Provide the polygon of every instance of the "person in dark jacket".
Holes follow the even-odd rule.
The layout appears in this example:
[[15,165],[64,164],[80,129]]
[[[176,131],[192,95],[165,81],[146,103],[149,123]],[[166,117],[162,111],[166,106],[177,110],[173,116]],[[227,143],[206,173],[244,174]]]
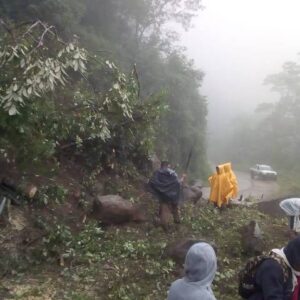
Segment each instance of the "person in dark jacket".
[[167,229],[167,220],[168,212],[171,211],[175,223],[180,223],[179,210],[179,202],[180,198],[181,184],[186,176],[184,174],[182,178],[183,179],[179,179],[175,171],[170,168],[170,164],[166,161],[161,161],[161,168],[155,172],[149,182],[149,185],[154,195],[158,198],[159,202],[159,211],[160,225],[165,229]]
[[251,300],[300,300],[300,236],[299,236],[288,243],[286,247],[282,249],[273,249],[270,254],[275,257],[273,258],[266,259],[258,268],[255,275],[255,280],[258,291],[249,298]]

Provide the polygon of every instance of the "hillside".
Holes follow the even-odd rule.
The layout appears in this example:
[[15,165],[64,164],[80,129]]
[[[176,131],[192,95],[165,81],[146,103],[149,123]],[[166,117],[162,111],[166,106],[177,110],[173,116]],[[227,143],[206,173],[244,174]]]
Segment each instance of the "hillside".
[[[201,239],[209,241],[216,247],[219,265],[214,291],[218,299],[229,300],[237,298],[237,272],[248,257],[242,252],[241,227],[255,219],[264,231],[264,250],[283,245],[288,239],[286,232],[287,220],[262,214],[256,207],[232,207],[222,211],[215,210],[205,199],[196,204],[187,201],[182,208],[182,222],[166,232],[156,225],[157,201],[145,190],[145,185],[154,168],[155,159],[169,160],[179,174],[188,173],[188,179],[206,182],[210,171],[207,159],[207,119],[208,99],[200,93],[204,75],[186,55],[180,44],[177,28],[188,31],[194,18],[202,9],[201,0],[112,0],[108,1],[88,0],[50,0],[10,1],[0,0],[0,260],[0,299],[44,300],[131,299],[165,299],[169,284],[181,274],[182,261],[171,255],[172,246]],[[95,207],[101,207],[99,196],[122,196],[121,206],[133,208],[134,212],[112,224],[101,219]]]
[[171,225],[170,231],[166,232],[156,226],[154,221],[157,211],[157,202],[150,194],[145,193],[141,179],[134,180],[117,176],[109,176],[105,178],[103,174],[95,180],[96,186],[106,189],[119,194],[134,202],[143,203],[147,218],[145,223],[104,226],[88,214],[87,210],[94,198],[90,196],[85,198],[85,202],[76,194],[80,185],[77,179],[68,177],[68,191],[63,199],[52,201],[50,205],[37,205],[29,202],[20,207],[10,206],[11,222],[2,217],[1,244],[1,299],[145,299],[166,299],[166,293],[171,282],[180,276],[182,269],[175,256],[169,257],[170,249],[184,240],[207,240],[216,246],[218,260],[218,272],[214,287],[214,291],[218,299],[230,300],[237,299],[237,273],[248,257],[242,252],[241,227],[255,219],[263,231],[264,237],[263,249],[267,251],[272,248],[284,245],[288,239],[287,232],[287,219],[263,214],[255,208],[233,207],[220,212],[203,200],[197,204],[186,202],[182,208],[182,225]]

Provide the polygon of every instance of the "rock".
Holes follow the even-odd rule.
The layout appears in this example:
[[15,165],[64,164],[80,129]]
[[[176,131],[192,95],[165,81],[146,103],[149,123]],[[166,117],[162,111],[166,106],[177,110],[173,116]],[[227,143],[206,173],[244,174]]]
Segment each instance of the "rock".
[[259,255],[262,254],[263,250],[263,242],[262,233],[257,222],[252,220],[246,225],[241,228],[241,242],[244,255],[245,254],[249,256]]
[[81,197],[81,190],[78,188],[74,190],[72,194],[75,199],[79,200]]
[[151,156],[149,160],[150,160],[152,167],[152,171],[154,171],[158,170],[161,166],[161,161],[159,159],[156,154],[155,154]]
[[186,255],[191,246],[192,246],[197,243],[202,242],[206,242],[210,244],[215,250],[216,252],[216,246],[215,244],[204,239],[183,239],[178,241],[177,241],[166,246],[165,253],[164,251],[164,256],[173,259],[177,264],[182,265],[184,264],[185,258]]
[[33,199],[36,194],[38,190],[38,189],[35,185],[31,184],[30,184],[26,186],[24,191],[24,195],[30,199]]
[[96,195],[103,195],[104,193],[105,187],[103,183],[101,182],[97,182],[97,184],[96,182],[92,188],[91,192]]
[[191,186],[185,185],[183,188],[183,196],[185,201],[192,201],[196,204],[202,197],[202,187],[197,185]]
[[242,206],[246,207],[250,207],[254,205],[255,204],[254,202],[250,203],[252,202],[241,201],[234,199],[230,201],[230,204],[233,206],[238,206],[242,207]]
[[262,236],[263,234],[257,222],[255,222],[255,226],[253,235],[254,235],[255,238],[262,239]]
[[24,212],[20,209],[19,209],[12,206],[10,207],[9,208],[9,223],[10,223],[13,230],[21,231],[26,227],[28,227],[28,221],[26,217]]
[[145,215],[141,208],[142,207],[137,206],[117,195],[108,195],[104,196],[99,196],[94,200],[92,212],[92,216],[99,220],[104,224],[120,224],[128,222],[142,222],[146,221]]

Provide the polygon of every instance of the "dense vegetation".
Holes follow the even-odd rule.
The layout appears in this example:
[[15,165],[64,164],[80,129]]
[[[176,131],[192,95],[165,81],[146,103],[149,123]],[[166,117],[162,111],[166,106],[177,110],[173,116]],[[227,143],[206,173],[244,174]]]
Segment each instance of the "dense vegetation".
[[140,168],[148,156],[155,152],[183,168],[189,153],[193,147],[191,170],[196,177],[206,175],[205,131],[206,127],[206,101],[199,93],[202,77],[202,73],[194,69],[193,65],[183,54],[182,49],[176,45],[177,33],[169,29],[170,24],[179,24],[185,28],[189,28],[192,18],[200,8],[200,0],[187,1],[183,0],[155,1],[118,0],[110,1],[80,0],[75,2],[69,0],[15,1],[0,1],[1,29],[0,49],[1,53],[1,84],[0,88],[1,104],[1,148],[2,156],[26,168],[26,162],[32,166],[32,160],[37,164],[45,159],[55,161],[66,150],[73,153],[81,152],[90,165],[114,166],[124,160]]
[[[38,185],[37,195],[32,199],[24,199],[19,207],[7,207],[0,219],[0,299],[72,299],[76,300],[99,299],[165,299],[170,282],[179,277],[180,266],[165,254],[167,244],[183,238],[205,239],[214,243],[218,251],[218,271],[213,289],[218,299],[237,299],[237,271],[246,258],[242,254],[239,230],[241,226],[254,219],[258,220],[266,236],[265,250],[285,243],[285,223],[279,218],[271,218],[254,209],[236,207],[220,213],[211,206],[188,203],[182,212],[182,223],[167,234],[152,222],[157,203],[144,191],[143,178],[137,171],[146,171],[149,156],[155,153],[184,169],[188,156],[193,152],[189,171],[196,177],[205,177],[207,171],[205,133],[206,127],[206,100],[199,93],[203,76],[185,56],[182,50],[176,43],[178,36],[170,28],[178,26],[188,29],[194,16],[201,7],[199,0],[0,0],[0,150],[1,176],[12,175],[13,180]],[[119,194],[134,203],[143,204],[146,208],[147,222],[138,225],[102,226],[89,215],[96,194]],[[274,238],[274,225],[279,234]]]
[[[199,92],[203,76],[185,56],[183,50],[175,44],[178,38],[172,27],[188,29],[194,16],[201,9],[200,0],[77,0],[11,0],[0,0],[0,152],[1,176],[10,179],[21,202],[19,207],[7,205],[0,217],[0,274],[1,280],[0,299],[128,299],[164,297],[175,266],[174,262],[161,256],[169,237],[151,223],[156,203],[144,193],[143,178],[149,169],[149,157],[155,153],[162,159],[169,159],[181,172],[185,167],[188,157],[192,154],[189,170],[190,177],[206,177],[207,173],[205,133],[206,129],[206,100]],[[118,194],[131,201],[147,207],[147,223],[134,227],[105,227],[94,220],[90,213],[94,199],[99,194]],[[25,187],[37,185],[37,192],[33,198],[24,198]],[[41,280],[39,286],[34,285],[36,272]],[[57,279],[54,287],[50,281]]]

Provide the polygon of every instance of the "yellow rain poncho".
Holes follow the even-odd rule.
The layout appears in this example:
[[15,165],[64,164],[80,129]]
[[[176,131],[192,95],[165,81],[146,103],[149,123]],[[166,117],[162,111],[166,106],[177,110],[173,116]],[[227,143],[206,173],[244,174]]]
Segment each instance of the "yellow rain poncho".
[[[209,196],[210,201],[214,203],[219,207],[223,205],[227,205],[230,198],[232,198],[236,190],[237,193],[237,186],[236,184],[235,188],[230,179],[229,172],[225,173],[225,165],[220,165],[216,168],[218,168],[218,172],[214,173],[208,180],[209,180],[211,190],[210,191],[210,198]],[[226,169],[228,169],[228,165],[227,167]]]
[[235,174],[232,169],[231,164],[232,163],[227,163],[223,165],[224,167],[225,174],[226,174],[230,181],[233,186],[232,195],[231,194],[230,198],[236,198],[238,195],[238,183],[237,178]]
[[210,195],[209,197],[210,201],[217,204],[219,196],[219,178],[218,173],[214,173],[213,175],[208,178],[208,179],[210,186]]

